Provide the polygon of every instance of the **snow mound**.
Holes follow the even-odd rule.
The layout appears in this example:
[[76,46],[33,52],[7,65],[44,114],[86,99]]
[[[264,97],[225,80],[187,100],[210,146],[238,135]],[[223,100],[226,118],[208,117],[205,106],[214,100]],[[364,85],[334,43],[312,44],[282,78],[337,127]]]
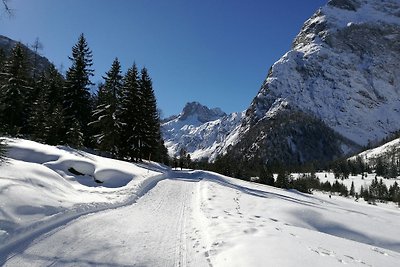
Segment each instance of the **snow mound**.
[[144,163],[140,166],[126,162],[101,157],[85,152],[62,146],[57,147],[41,144],[26,140],[5,138],[8,145],[7,160],[0,168],[0,244],[14,241],[21,236],[30,235],[36,228],[45,227],[54,221],[71,218],[97,210],[122,205],[137,198],[141,190],[148,188],[149,178],[156,177],[168,171],[165,167],[151,163]]

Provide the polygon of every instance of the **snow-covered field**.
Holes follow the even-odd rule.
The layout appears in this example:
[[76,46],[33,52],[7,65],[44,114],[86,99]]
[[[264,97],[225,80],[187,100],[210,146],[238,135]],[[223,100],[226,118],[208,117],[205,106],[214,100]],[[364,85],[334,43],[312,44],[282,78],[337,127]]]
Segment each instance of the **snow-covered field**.
[[[0,265],[11,266],[320,266],[400,266],[400,210],[394,206],[388,205],[375,206],[336,196],[330,198],[325,194],[319,193],[308,195],[238,180],[204,171],[174,171],[153,163],[138,165],[103,158],[62,147],[58,148],[42,145],[29,141],[13,139],[9,163],[0,167]],[[67,170],[72,167],[86,176],[75,176]],[[93,182],[95,178],[104,182],[100,184]]]

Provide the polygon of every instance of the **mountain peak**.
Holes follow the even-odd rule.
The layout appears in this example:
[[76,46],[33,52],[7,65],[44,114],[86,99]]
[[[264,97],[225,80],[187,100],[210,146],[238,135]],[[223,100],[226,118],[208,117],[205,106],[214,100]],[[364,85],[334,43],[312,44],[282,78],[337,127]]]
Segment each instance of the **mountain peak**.
[[220,108],[216,108],[210,109],[207,107],[203,105],[198,102],[190,102],[185,105],[185,106],[179,117],[179,120],[183,121],[190,117],[195,117],[197,118],[199,122],[204,123],[206,122],[215,120],[220,118],[226,116],[226,113],[221,110]]

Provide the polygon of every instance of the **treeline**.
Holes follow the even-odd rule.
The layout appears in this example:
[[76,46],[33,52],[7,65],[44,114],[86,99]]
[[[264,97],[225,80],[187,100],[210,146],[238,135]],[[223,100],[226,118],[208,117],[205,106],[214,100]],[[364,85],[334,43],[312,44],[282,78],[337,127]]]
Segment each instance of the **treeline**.
[[7,136],[28,138],[52,145],[62,144],[80,148],[84,147],[98,150],[117,158],[135,161],[147,159],[164,162],[169,158],[161,137],[158,111],[151,79],[146,68],[138,70],[135,64],[123,75],[119,60],[115,59],[110,69],[103,77],[104,81],[97,89],[97,93],[92,93],[90,89],[93,85],[91,78],[94,72],[93,68],[92,53],[83,34],[81,34],[77,42],[72,48],[71,64],[64,77],[52,64],[38,73],[34,60],[28,57],[27,49],[19,42],[8,55],[0,48],[0,133]]
[[365,188],[362,186],[360,190],[360,197],[363,197],[366,201],[374,203],[376,200],[383,201],[391,201],[396,202],[400,207],[400,188],[396,180],[393,185],[389,186],[389,189],[387,186],[383,181],[381,178],[378,182],[378,180],[376,176],[375,178],[370,185]]
[[347,179],[351,175],[356,175],[375,172],[375,175],[390,179],[391,178],[397,178],[400,174],[400,148],[393,148],[379,156],[378,157],[369,159],[367,163],[359,156],[352,160],[343,159],[335,161],[331,164],[331,168],[334,173],[336,178]]
[[[208,163],[206,159],[198,162],[190,163],[196,168],[214,171],[225,175],[276,187],[286,189],[294,189],[304,193],[311,194],[313,190],[318,190],[334,194],[338,194],[345,197],[351,196],[357,199],[361,197],[369,202],[382,201],[391,201],[396,202],[400,207],[400,188],[396,181],[389,189],[386,184],[384,184],[382,179],[378,181],[376,177],[372,182],[370,186],[362,186],[359,192],[356,192],[353,181],[349,189],[341,180],[348,179],[350,174],[355,175],[362,174],[363,177],[372,172],[371,167],[363,162],[359,157],[355,160],[342,160],[336,161],[329,165],[334,172],[336,180],[332,183],[328,181],[322,182],[315,174],[314,164],[311,163],[300,166],[294,166],[287,168],[280,164],[273,164],[262,167],[255,164],[253,170],[245,169],[240,170],[241,164],[235,164],[232,162],[226,162],[226,164],[221,164],[221,160],[214,163]],[[295,179],[291,173],[301,173]]]
[[[343,196],[347,196],[352,193],[347,188],[344,184],[336,180],[332,185],[329,181],[321,182],[319,178],[313,173],[304,173],[300,174],[296,179],[288,172],[284,171],[280,171],[277,175],[276,180],[274,178],[272,172],[264,171],[260,175],[259,179],[254,181],[259,183],[277,187],[285,189],[294,189],[304,193],[312,194],[312,190],[318,190],[333,193],[338,193]],[[353,193],[354,191],[354,185],[353,187]]]

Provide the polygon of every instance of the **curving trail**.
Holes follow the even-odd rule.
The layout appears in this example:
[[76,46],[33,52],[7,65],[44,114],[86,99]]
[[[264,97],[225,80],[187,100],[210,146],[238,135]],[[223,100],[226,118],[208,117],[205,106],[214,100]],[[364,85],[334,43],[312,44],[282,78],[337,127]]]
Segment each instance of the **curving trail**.
[[181,178],[172,178],[161,181],[135,203],[125,207],[104,211],[81,217],[34,240],[24,251],[18,252],[8,259],[4,266],[210,266],[205,253],[201,252],[199,248],[201,240],[196,236],[193,216],[195,203],[198,192],[197,188],[199,184],[197,179],[190,179],[190,174],[180,173]]

